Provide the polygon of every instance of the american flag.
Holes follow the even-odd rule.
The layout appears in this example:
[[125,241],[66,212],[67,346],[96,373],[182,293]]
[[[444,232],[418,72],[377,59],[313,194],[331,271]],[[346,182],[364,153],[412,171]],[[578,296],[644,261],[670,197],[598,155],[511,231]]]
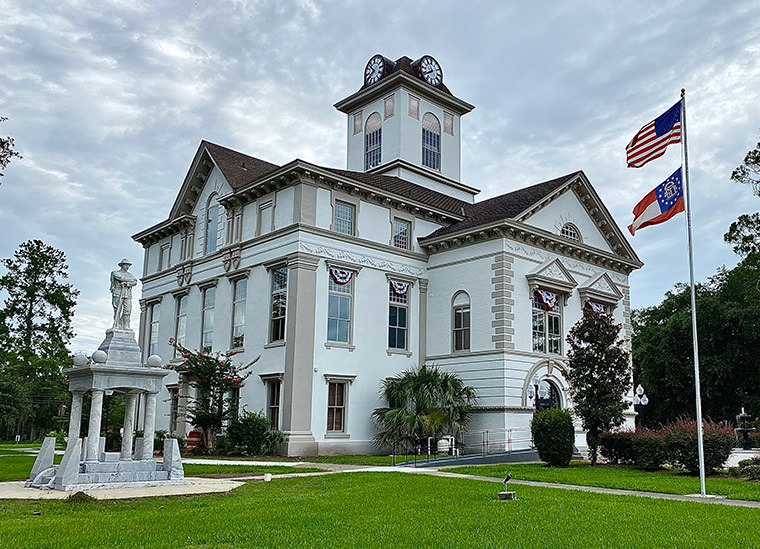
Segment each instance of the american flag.
[[681,142],[681,103],[680,101],[654,120],[643,126],[626,147],[627,166],[638,168],[663,155],[668,145]]

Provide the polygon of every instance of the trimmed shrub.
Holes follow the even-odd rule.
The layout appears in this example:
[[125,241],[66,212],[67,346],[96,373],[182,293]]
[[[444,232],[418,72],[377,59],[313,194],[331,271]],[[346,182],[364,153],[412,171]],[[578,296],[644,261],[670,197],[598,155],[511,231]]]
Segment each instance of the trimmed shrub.
[[600,437],[600,451],[603,458],[612,463],[619,464],[631,464],[636,462],[636,456],[634,450],[634,441],[635,433],[632,431],[620,431],[618,432],[609,432],[603,433]]
[[751,442],[751,446],[754,448],[760,448],[760,432],[756,431],[751,433],[750,432],[749,437]]
[[574,444],[575,434],[571,414],[567,411],[556,408],[552,408],[535,413],[531,422],[531,427],[533,439],[539,458],[550,466],[557,467],[565,467],[569,466],[574,450]]
[[248,455],[271,455],[276,454],[279,445],[287,440],[285,433],[271,429],[270,421],[261,411],[253,413],[254,412],[243,411],[238,418],[231,422],[227,428],[224,439],[227,452]]
[[[682,418],[664,428],[665,440],[667,449],[668,461],[673,465],[687,470],[692,474],[699,474],[699,468],[697,425],[695,420]],[[704,456],[706,473],[722,466],[727,460],[734,446],[735,440],[734,430],[726,425],[705,421],[703,428]]]
[[667,451],[664,434],[660,431],[646,430],[641,430],[636,432],[633,438],[632,443],[636,466],[641,469],[653,471],[661,468],[667,460]]

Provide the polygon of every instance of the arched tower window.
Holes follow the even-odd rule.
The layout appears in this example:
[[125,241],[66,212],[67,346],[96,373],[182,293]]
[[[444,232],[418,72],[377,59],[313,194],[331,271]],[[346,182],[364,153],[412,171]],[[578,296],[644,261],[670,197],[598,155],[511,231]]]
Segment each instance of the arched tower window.
[[453,346],[454,351],[470,351],[470,325],[471,321],[470,314],[470,297],[466,292],[461,291],[454,295],[452,302],[452,322],[453,330],[452,334]]
[[427,167],[437,171],[441,170],[441,127],[440,122],[436,116],[429,112],[424,114],[422,121],[422,164]]
[[577,227],[571,223],[566,223],[562,228],[560,232],[560,236],[564,237],[577,242],[582,242],[581,234]]
[[381,164],[382,120],[379,113],[375,112],[368,117],[365,127],[365,170]]

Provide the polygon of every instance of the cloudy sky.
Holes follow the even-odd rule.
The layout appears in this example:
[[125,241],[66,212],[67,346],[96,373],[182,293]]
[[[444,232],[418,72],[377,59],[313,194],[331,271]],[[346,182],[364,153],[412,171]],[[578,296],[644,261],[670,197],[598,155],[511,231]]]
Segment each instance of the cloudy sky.
[[[142,249],[129,236],[166,218],[201,138],[278,164],[299,158],[321,165],[345,167],[345,119],[331,105],[360,88],[365,62],[376,52],[392,59],[430,54],[440,62],[448,89],[477,108],[463,119],[462,181],[481,189],[480,200],[582,168],[622,228],[629,224],[633,205],[674,171],[681,161],[675,145],[664,157],[638,170],[625,168],[624,147],[637,130],[678,101],[681,88],[687,89],[687,119],[697,278],[702,281],[721,265],[733,266],[738,261],[721,237],[737,215],[760,210],[760,200],[746,187],[730,182],[730,173],[760,138],[760,2],[655,1],[579,2],[489,2],[231,1],[197,2],[0,0],[0,117],[0,136],[12,135],[23,160],[14,159],[0,185],[0,257],[10,257],[21,242],[35,237],[66,252],[72,282],[81,292],[75,322],[74,350],[94,351],[112,320],[107,276],[123,256],[132,259],[135,274],[142,273]],[[646,266],[631,276],[633,307],[656,305],[676,282],[689,280],[684,215],[642,231],[630,240]]]

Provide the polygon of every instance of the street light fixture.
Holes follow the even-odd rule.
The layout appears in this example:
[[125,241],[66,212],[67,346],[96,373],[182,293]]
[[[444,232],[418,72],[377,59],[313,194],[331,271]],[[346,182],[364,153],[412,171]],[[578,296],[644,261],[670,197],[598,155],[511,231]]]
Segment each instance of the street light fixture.
[[534,400],[535,409],[537,412],[551,407],[552,403],[550,398],[548,398],[549,394],[549,386],[547,382],[541,380],[537,373],[532,379],[531,383],[528,387],[526,393],[529,399]]
[[[636,388],[635,393],[633,399],[633,404],[636,410],[636,407],[646,406],[648,404],[649,400],[642,385],[640,383]],[[638,411],[639,415],[642,413],[640,409],[636,411]],[[639,425],[641,425],[641,421],[639,418]]]

